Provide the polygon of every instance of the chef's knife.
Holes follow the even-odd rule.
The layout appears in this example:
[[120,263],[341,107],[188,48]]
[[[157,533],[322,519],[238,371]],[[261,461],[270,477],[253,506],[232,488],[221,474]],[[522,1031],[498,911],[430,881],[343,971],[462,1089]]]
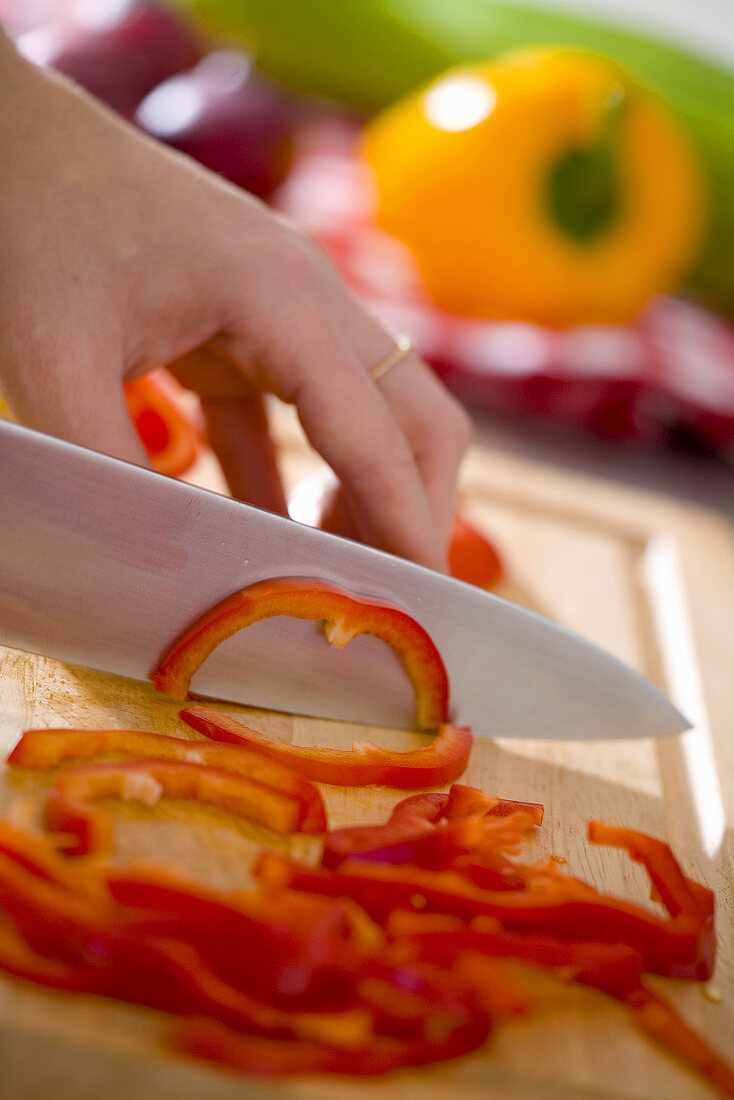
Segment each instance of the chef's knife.
[[[483,736],[541,738],[612,738],[675,734],[689,725],[655,686],[605,652],[546,619],[478,589],[384,553],[8,422],[0,422],[0,642],[8,646],[143,680],[174,637],[213,604],[241,587],[268,576],[294,575],[324,577],[355,592],[397,603],[425,627],[443,655],[450,679],[452,718]],[[413,710],[412,690],[393,652],[375,638],[358,637],[343,650],[331,648],[317,624],[280,617],[257,623],[224,642],[193,677],[192,692],[254,706],[328,718],[410,727]]]

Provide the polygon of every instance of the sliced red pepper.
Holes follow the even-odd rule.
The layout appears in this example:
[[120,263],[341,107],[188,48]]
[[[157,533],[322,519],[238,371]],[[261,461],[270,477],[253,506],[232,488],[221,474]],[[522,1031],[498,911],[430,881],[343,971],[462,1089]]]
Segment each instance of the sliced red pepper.
[[307,867],[271,852],[261,854],[255,873],[262,882],[334,896],[351,896],[375,919],[384,920],[393,909],[417,907],[472,919],[478,915],[496,917],[510,928],[555,932],[565,936],[588,940],[592,928],[596,941],[625,943],[643,953],[646,969],[669,976],[697,976],[709,961],[707,932],[696,922],[660,918],[633,904],[599,894],[591,887],[566,877],[536,879],[531,890],[492,891],[475,888],[454,871],[435,871],[349,861],[333,872]]
[[[412,863],[421,867],[438,869],[450,866],[457,855],[489,845],[493,850],[506,851],[515,849],[521,838],[522,831],[535,823],[535,816],[525,812],[512,814],[501,821],[487,819],[499,800],[483,800],[492,807],[487,813],[485,804],[478,813],[463,815],[457,812],[462,799],[454,797],[455,790],[470,792],[463,799],[467,808],[476,808],[478,802],[471,795],[481,793],[454,785],[448,795],[436,795],[433,803],[426,803],[427,796],[416,796],[404,800],[395,806],[388,821],[382,825],[356,827],[333,831],[327,835],[322,856],[322,866],[333,868],[350,858],[395,864]],[[441,823],[440,817],[448,818],[451,811],[454,818]]]
[[641,832],[625,828],[610,826],[598,821],[591,821],[588,827],[588,836],[592,843],[624,848],[635,861],[643,864],[659,897],[682,933],[691,930],[695,932],[699,943],[698,954],[691,974],[687,966],[670,973],[671,976],[707,979],[712,974],[715,949],[714,916],[714,899],[711,891],[699,884],[690,882],[684,875],[670,848],[666,843]]
[[319,899],[315,907],[308,895],[286,893],[275,896],[249,891],[229,897],[157,870],[146,869],[108,876],[108,886],[114,900],[128,909],[124,919],[144,935],[151,930],[186,940],[196,947],[218,971],[232,978],[246,980],[249,988],[283,1006],[346,1008],[353,1003],[354,978],[359,958],[354,954],[351,919],[344,903]]
[[34,884],[30,875],[17,866],[10,874],[0,859],[0,900],[13,919],[0,921],[0,967],[13,975],[53,988],[106,995],[177,1013],[207,1012],[226,1023],[258,1034],[325,1039],[334,1044],[360,1045],[372,1036],[372,1016],[366,1009],[335,1013],[296,1013],[278,1009],[218,976],[193,945],[154,929],[142,937],[138,926],[117,927],[111,910],[97,912],[89,907],[75,906],[48,883]]
[[109,923],[111,911],[111,898],[99,891],[95,897],[82,896],[37,875],[6,855],[0,853],[0,910],[4,911],[33,950],[70,963],[77,963],[84,954],[88,930],[97,931]]
[[538,826],[542,825],[544,810],[543,804],[492,797],[474,788],[459,784],[453,784],[443,815],[449,820],[479,814],[497,816],[508,816],[517,812],[527,812],[533,817],[534,823]]
[[[323,852],[322,863],[324,867],[334,868],[351,859],[362,861],[391,864],[410,864],[423,868],[442,868],[450,864],[458,854],[475,849],[485,841],[491,824],[479,817],[470,817],[434,828],[419,835],[414,831],[412,836],[406,832],[401,838],[390,841],[386,838],[382,844],[378,837],[373,838],[372,845],[364,848],[354,847],[348,852],[344,847],[354,844],[354,838],[330,834]],[[395,835],[399,837],[397,829]]]
[[517,980],[508,976],[504,963],[473,952],[464,951],[456,959],[450,972],[455,980],[465,983],[471,993],[471,998],[482,1013],[488,1014],[493,1021],[499,1022],[527,1014],[532,1006],[532,999],[528,990],[518,984]]
[[188,471],[195,462],[199,452],[199,437],[193,426],[171,400],[154,376],[148,374],[125,383],[125,396],[129,412],[138,434],[155,469],[159,472],[176,478]]
[[[44,839],[0,824],[0,949],[0,969],[54,988],[88,991],[197,1017],[180,1032],[180,1049],[251,1072],[276,1075],[315,1071],[372,1075],[455,1056],[481,1045],[493,1021],[525,1010],[526,1000],[496,960],[509,955],[550,969],[561,977],[601,988],[629,1007],[645,1031],[727,1096],[734,1097],[734,1071],[670,1005],[642,985],[639,974],[643,952],[619,942],[603,942],[613,928],[630,932],[629,913],[650,914],[607,898],[551,866],[519,867],[526,882],[525,903],[538,894],[546,908],[549,894],[558,904],[595,902],[597,907],[574,913],[574,923],[602,939],[586,943],[563,921],[556,931],[511,926],[518,917],[519,890],[500,914],[469,917],[469,910],[490,912],[498,895],[469,888],[460,876],[362,865],[334,874],[307,868],[271,854],[263,857],[260,874],[271,890],[227,897],[154,871],[114,875],[61,860]],[[671,930],[706,925],[712,914],[711,892],[683,876],[667,845],[630,830],[619,830],[595,823],[590,832],[597,842],[618,844],[644,863],[672,918],[656,920],[659,940],[669,948]],[[289,970],[288,937],[296,954],[341,965],[350,992],[319,1013],[313,988],[304,996],[304,1012],[273,1004],[273,981],[253,993],[254,971]],[[384,917],[393,943],[384,944],[377,929],[355,935],[354,913],[343,899],[350,894]],[[403,813],[435,827],[449,799],[445,794],[404,799]],[[297,878],[300,888],[339,896],[335,901],[282,891]],[[420,888],[406,903],[421,911],[395,911],[396,894]],[[73,890],[75,880],[95,884],[81,895]],[[599,910],[605,905],[612,915],[602,920]]]
[[447,869],[457,873],[479,888],[491,891],[526,889],[528,883],[527,869],[522,865],[509,860],[503,853],[485,850],[479,853],[470,853],[456,856]]
[[206,612],[175,641],[161,659],[151,676],[156,689],[178,700],[186,700],[192,676],[216,647],[239,630],[264,619],[279,616],[321,621],[328,641],[341,648],[358,635],[369,634],[382,640],[397,653],[414,688],[416,703],[416,726],[422,729],[433,729],[448,719],[448,678],[439,652],[424,628],[398,607],[367,597],[355,595],[322,579],[302,577],[280,577],[261,581],[231,595]]
[[102,854],[111,850],[112,830],[109,816],[89,804],[105,797],[141,801],[153,807],[162,796],[185,799],[220,807],[240,817],[260,823],[283,835],[290,835],[303,829],[304,806],[300,800],[244,777],[191,763],[149,760],[143,761],[87,764],[68,770],[57,778],[55,789],[47,801],[44,812],[44,824],[51,830],[73,834],[75,839],[61,849],[71,855]]
[[104,730],[44,729],[25,731],[7,758],[9,764],[30,769],[50,769],[68,761],[116,753],[130,756],[178,761],[207,766],[241,776],[300,800],[306,808],[301,831],[317,833],[325,831],[326,819],[323,801],[317,789],[294,771],[246,749],[133,730]]
[[478,917],[469,924],[456,920],[451,926],[436,927],[431,921],[432,915],[407,911],[395,911],[387,921],[387,932],[404,946],[411,946],[419,958],[450,967],[464,952],[481,953],[493,958],[512,958],[529,962],[552,971],[565,980],[571,980],[615,994],[639,986],[644,960],[640,952],[624,944],[570,940],[542,932],[519,932],[506,929],[495,919]]
[[0,916],[0,970],[15,977],[58,990],[81,992],[89,991],[89,977],[83,969],[73,964],[49,957],[35,950],[19,933],[13,923],[6,918]]
[[382,748],[366,742],[355,742],[351,751],[326,748],[294,746],[251,729],[230,716],[205,706],[192,706],[181,710],[180,717],[190,726],[211,739],[241,745],[293,769],[309,780],[344,786],[376,785],[407,789],[441,786],[459,777],[466,769],[473,742],[473,737],[469,728],[443,724],[432,742],[424,748],[400,752]]
[[12,826],[7,822],[0,822],[0,854],[8,857],[32,874],[69,892],[96,900],[103,901],[107,894],[106,888],[94,876],[80,874],[79,869],[63,856],[59,855],[58,847],[47,834],[32,834]]
[[502,578],[503,566],[499,553],[493,545],[477,528],[461,517],[455,516],[453,521],[448,550],[448,564],[452,576],[467,583],[483,588],[494,588]]
[[330,1046],[304,1042],[281,1042],[242,1035],[210,1019],[198,1017],[184,1021],[176,1033],[175,1042],[176,1048],[187,1054],[249,1074],[268,1077],[280,1077],[311,1073],[330,1073],[353,1076],[382,1076],[406,1067],[423,1065],[459,1057],[476,1049],[486,1041],[491,1028],[488,1018],[472,1018],[443,1037],[401,1040],[374,1035],[367,1047],[346,1052]]
[[683,913],[708,919],[713,917],[713,892],[698,884],[686,879],[668,844],[658,839],[632,829],[608,825],[597,820],[588,823],[588,836],[591,843],[625,849],[634,861],[643,864],[662,903],[673,918]]
[[387,822],[381,825],[355,826],[329,832],[326,837],[321,861],[323,866],[333,868],[354,855],[364,856],[365,852],[378,853],[388,848],[402,847],[393,860],[386,859],[387,862],[408,862],[412,844],[420,838],[430,835],[435,831],[435,824],[443,815],[448,796],[444,794],[433,794],[409,796],[395,805]]

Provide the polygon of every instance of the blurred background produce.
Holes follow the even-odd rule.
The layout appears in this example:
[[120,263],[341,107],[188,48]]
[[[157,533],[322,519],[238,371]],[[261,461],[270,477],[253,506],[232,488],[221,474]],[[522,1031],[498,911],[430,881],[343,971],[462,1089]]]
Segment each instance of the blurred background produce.
[[616,442],[691,444],[728,460],[734,453],[734,77],[727,63],[663,40],[664,34],[616,26],[589,13],[569,13],[548,0],[536,10],[513,0],[63,0],[0,0],[0,19],[29,58],[65,73],[141,128],[287,213],[320,242],[358,294],[397,332],[407,332],[450,387],[472,407],[575,426]]
[[706,221],[707,196],[695,153],[670,110],[626,71],[598,55],[582,51],[537,48],[506,54],[489,63],[452,69],[425,88],[398,101],[367,125],[363,152],[374,176],[378,224],[411,248],[428,293],[440,308],[462,316],[511,318],[560,327],[583,323],[629,322],[653,294],[675,287],[699,255]]
[[[19,37],[18,44],[23,54],[39,64],[46,65],[70,77],[124,116],[131,117],[139,101],[161,81],[173,74],[193,66],[204,54],[204,37],[190,20],[183,20],[175,13],[153,0],[76,0],[48,6],[48,17]],[[6,4],[11,11],[24,4]]]

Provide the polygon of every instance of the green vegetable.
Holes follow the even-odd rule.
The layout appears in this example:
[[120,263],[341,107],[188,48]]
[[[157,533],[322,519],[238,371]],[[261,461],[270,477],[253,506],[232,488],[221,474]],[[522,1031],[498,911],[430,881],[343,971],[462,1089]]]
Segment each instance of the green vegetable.
[[500,0],[177,0],[197,12],[210,28],[244,40],[255,52],[261,69],[296,90],[330,97],[361,110],[375,111],[456,63],[488,59],[507,50],[532,45],[574,46],[598,51],[624,64],[666,100],[695,143],[708,180],[710,195],[710,224],[705,246],[687,283],[707,302],[734,314],[734,75],[690,53],[645,35],[591,20]]

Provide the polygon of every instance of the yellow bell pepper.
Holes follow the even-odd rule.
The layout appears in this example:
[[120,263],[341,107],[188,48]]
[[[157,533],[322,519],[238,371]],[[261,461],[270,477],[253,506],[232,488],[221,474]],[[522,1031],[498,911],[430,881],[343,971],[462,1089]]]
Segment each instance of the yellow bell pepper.
[[628,321],[653,294],[675,288],[697,257],[706,227],[706,196],[699,165],[685,135],[661,100],[614,62],[599,55],[568,49],[538,49],[513,53],[492,63],[457,68],[378,115],[366,128],[363,151],[375,179],[378,223],[412,250],[430,296],[443,309],[464,316],[514,318],[558,327],[582,323],[612,323]]

